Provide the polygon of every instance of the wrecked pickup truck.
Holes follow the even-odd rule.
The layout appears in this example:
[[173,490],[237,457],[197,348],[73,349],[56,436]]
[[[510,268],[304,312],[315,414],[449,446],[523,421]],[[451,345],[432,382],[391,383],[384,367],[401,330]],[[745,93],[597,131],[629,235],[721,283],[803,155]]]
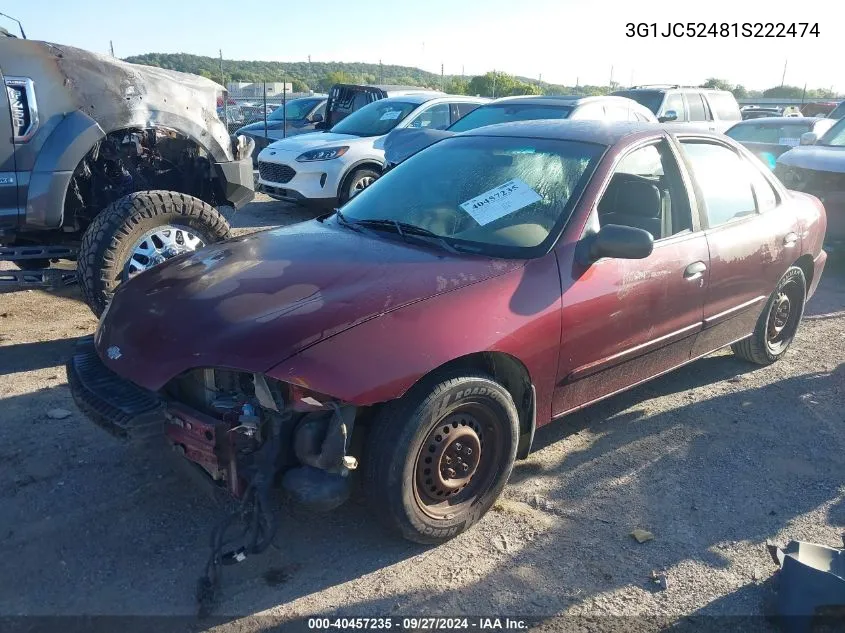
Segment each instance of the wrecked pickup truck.
[[[12,261],[19,270],[0,270],[0,290],[59,286],[78,277],[87,304],[99,316],[118,283],[173,256],[229,237],[229,226],[223,212],[250,202],[254,195],[251,155],[255,144],[245,137],[231,137],[215,112],[216,98],[224,88],[206,78],[133,64],[68,46],[21,39],[5,34],[0,37],[0,69],[5,86],[0,107],[0,125],[7,133],[0,135],[0,260]],[[61,260],[77,260],[77,272],[49,266]]]

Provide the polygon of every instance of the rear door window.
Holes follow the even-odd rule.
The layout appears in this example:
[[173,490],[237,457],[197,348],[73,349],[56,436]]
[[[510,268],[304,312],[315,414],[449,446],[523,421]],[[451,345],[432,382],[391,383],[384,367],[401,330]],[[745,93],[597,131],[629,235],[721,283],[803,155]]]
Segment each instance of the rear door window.
[[459,102],[451,104],[452,112],[452,121],[453,123],[474,110],[481,105],[477,103]]
[[729,93],[712,92],[707,94],[707,99],[709,102],[715,118],[723,121],[728,120],[740,120],[741,116],[736,99]]
[[748,163],[731,149],[715,143],[689,140],[681,142],[684,152],[692,168],[693,176],[698,186],[704,203],[708,226],[712,228],[742,217],[756,214],[757,206]]
[[689,108],[689,121],[707,121],[708,119],[704,102],[700,93],[686,93],[687,101]]

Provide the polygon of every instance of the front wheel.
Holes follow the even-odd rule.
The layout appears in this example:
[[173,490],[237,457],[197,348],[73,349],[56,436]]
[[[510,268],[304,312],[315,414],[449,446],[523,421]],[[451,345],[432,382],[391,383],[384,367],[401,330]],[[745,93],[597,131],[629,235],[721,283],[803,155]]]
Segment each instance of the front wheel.
[[515,460],[519,429],[518,415],[511,394],[496,382],[484,376],[459,376],[445,379],[429,389],[419,389],[388,405],[382,410],[371,429],[364,461],[364,480],[367,493],[376,512],[391,529],[412,541],[429,544],[441,543],[468,529],[486,513],[505,486]]
[[97,215],[84,234],[78,256],[78,278],[86,302],[97,316],[101,314],[118,285],[129,278],[174,256],[194,250],[229,237],[229,224],[217,209],[194,197],[169,191],[143,191],[130,194],[114,202]]
[[760,365],[767,365],[775,362],[783,356],[792,342],[803,315],[806,292],[806,281],[802,268],[792,265],[780,280],[775,290],[770,297],[758,319],[754,332],[751,336],[736,343],[731,346],[734,353],[741,358]]
[[347,177],[341,192],[341,203],[344,203],[365,189],[378,179],[382,175],[378,172],[369,168],[361,168],[354,171],[351,175]]

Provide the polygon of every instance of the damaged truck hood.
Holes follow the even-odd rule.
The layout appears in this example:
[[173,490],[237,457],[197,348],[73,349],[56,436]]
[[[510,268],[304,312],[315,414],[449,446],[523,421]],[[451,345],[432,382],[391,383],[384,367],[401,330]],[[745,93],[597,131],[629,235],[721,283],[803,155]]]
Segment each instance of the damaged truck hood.
[[128,127],[173,127],[193,137],[219,161],[232,160],[229,134],[216,113],[217,98],[223,87],[208,79],[195,75],[131,63],[70,46],[39,41],[0,37],[0,56],[4,76],[35,77],[35,93],[39,105],[40,125],[48,133],[38,134],[45,138],[64,116],[80,112],[98,124],[104,133]]
[[218,244],[162,264],[121,285],[97,328],[96,343],[99,355],[110,369],[147,389],[158,390],[172,378],[191,368],[218,367],[262,373],[299,351],[365,321],[412,303],[522,267],[523,261],[451,254],[430,246],[404,243],[392,235],[373,235],[338,226],[333,218],[322,222],[318,220],[259,233]]

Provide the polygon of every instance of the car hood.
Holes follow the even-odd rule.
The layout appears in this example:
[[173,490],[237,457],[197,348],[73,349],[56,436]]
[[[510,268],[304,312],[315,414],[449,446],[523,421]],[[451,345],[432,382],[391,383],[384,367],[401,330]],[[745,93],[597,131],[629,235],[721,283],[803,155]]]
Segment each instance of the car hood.
[[402,162],[412,155],[442,139],[449,137],[456,133],[445,130],[438,130],[422,128],[404,128],[391,131],[386,137],[384,141],[385,159],[388,164],[395,165]]
[[[250,133],[263,132],[265,128],[264,120],[260,120],[246,125],[238,129],[236,133],[238,134],[250,132]],[[282,120],[267,120],[267,129],[269,130],[282,129]],[[291,126],[298,122],[294,120],[287,120],[287,126]]]
[[316,220],[255,234],[210,246],[190,255],[178,257],[144,273],[121,286],[101,320],[96,337],[98,353],[111,370],[150,390],[157,390],[174,377],[190,368],[221,367],[262,373],[301,350],[356,325],[412,303],[511,271],[523,265],[523,261],[454,254],[432,248],[403,243],[397,238],[353,231],[331,220]]
[[313,132],[299,135],[293,138],[279,140],[269,145],[266,149],[278,151],[283,151],[298,152],[325,147],[334,146],[338,144],[346,144],[346,145],[364,140],[360,137],[352,135],[332,133],[330,132]]
[[817,145],[794,148],[778,157],[778,163],[789,166],[821,171],[838,172],[845,172],[845,147],[822,146]]

